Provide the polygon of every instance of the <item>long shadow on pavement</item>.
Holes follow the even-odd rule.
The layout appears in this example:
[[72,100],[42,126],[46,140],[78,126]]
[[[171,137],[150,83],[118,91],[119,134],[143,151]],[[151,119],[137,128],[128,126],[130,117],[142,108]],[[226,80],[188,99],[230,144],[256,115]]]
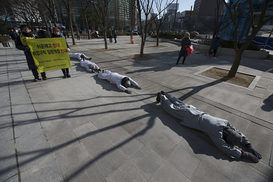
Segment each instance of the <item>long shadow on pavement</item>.
[[[78,138],[69,141],[54,147],[50,148],[42,149],[29,152],[22,152],[17,155],[19,156],[23,156],[33,154],[37,154],[29,159],[28,159],[24,161],[20,162],[20,166],[23,166],[28,163],[34,160],[36,160],[44,156],[61,149],[64,147],[90,136],[106,131],[111,130],[111,129],[125,125],[141,119],[149,117],[149,121],[147,123],[146,127],[137,133],[133,135],[129,138],[109,149],[104,151],[93,158],[89,161],[88,161],[80,168],[75,171],[67,177],[66,181],[70,180],[82,171],[82,170],[91,165],[98,160],[104,156],[117,149],[129,142],[137,137],[141,135],[144,135],[147,131],[153,127],[156,116],[152,116],[148,113],[140,116],[135,117],[122,122],[93,131],[78,137]],[[17,168],[16,164],[13,166],[9,166],[2,170],[0,170],[0,173],[4,173]],[[145,109],[145,111],[153,109],[151,105],[147,104],[148,105],[141,106],[141,108],[134,108],[135,110],[144,109]],[[128,110],[124,109],[126,110],[114,110],[111,112],[125,112]],[[2,160],[13,157],[14,156],[5,156],[0,158]],[[101,113],[96,113],[98,114],[102,114],[103,112]],[[108,110],[107,112],[104,113],[108,113]]]

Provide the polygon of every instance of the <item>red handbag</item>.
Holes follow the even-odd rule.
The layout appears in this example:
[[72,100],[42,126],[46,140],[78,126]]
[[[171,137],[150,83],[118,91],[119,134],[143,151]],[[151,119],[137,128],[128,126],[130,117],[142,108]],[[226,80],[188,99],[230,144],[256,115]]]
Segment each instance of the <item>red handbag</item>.
[[191,46],[186,48],[187,52],[187,55],[189,55],[193,53],[194,51],[192,44]]

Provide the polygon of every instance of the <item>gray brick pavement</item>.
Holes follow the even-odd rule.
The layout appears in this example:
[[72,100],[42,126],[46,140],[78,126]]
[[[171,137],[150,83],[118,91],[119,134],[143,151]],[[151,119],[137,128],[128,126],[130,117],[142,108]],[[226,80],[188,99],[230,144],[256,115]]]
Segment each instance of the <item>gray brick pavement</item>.
[[[272,61],[244,58],[238,71],[261,76],[254,89],[248,89],[201,77],[193,74],[213,66],[228,69],[233,61],[233,56],[220,55],[215,59],[205,56],[201,52],[197,51],[187,58],[185,65],[174,66],[179,49],[177,45],[169,43],[161,43],[163,47],[159,48],[151,47],[155,44],[147,42],[144,52],[157,58],[145,61],[137,61],[124,57],[139,53],[139,37],[134,37],[135,45],[129,44],[129,37],[118,37],[118,43],[108,45],[115,50],[99,52],[95,49],[104,48],[104,42],[100,39],[84,40],[76,41],[83,46],[70,47],[73,52],[81,52],[89,56],[103,69],[109,69],[129,76],[138,82],[143,89],[139,90],[132,88],[133,93],[129,95],[118,90],[115,85],[111,85],[107,81],[98,79],[95,74],[87,73],[79,64],[78,60],[72,60],[71,78],[63,79],[61,70],[49,71],[47,75],[49,79],[45,81],[31,82],[33,76],[27,67],[23,53],[13,48],[0,48],[1,96],[0,113],[1,121],[0,125],[1,147],[0,181],[96,181],[100,182],[145,181],[161,182],[170,181],[273,181],[273,154],[272,150],[273,128],[272,116],[273,102],[272,96],[273,92]],[[260,162],[256,164],[241,160],[236,161],[229,158],[216,148],[207,136],[200,132],[180,125],[178,120],[167,113],[159,105],[155,104],[155,93],[164,90],[208,113],[215,116],[227,119],[236,127],[244,133],[263,156]]]

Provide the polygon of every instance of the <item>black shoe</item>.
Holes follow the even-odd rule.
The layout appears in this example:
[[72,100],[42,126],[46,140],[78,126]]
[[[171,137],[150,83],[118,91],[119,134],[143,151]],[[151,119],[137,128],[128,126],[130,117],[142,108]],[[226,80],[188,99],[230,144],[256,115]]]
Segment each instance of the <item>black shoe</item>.
[[41,78],[44,80],[47,80],[47,77],[45,76]]
[[160,103],[161,98],[160,97],[161,93],[159,92],[157,93],[156,102],[159,103]]
[[70,78],[72,76],[68,73],[67,72],[67,77]]
[[67,76],[68,75],[64,74],[63,78],[66,78]]

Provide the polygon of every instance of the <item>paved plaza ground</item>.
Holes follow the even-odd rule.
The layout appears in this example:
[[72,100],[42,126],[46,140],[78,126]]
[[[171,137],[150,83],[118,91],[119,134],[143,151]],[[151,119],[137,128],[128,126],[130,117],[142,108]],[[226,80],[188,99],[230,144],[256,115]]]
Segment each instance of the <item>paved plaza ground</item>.
[[[139,36],[134,37],[135,44],[130,44],[130,36],[118,37],[118,43],[108,44],[110,51],[99,51],[105,47],[102,39],[82,40],[76,40],[77,46],[71,46],[71,51],[85,54],[92,57],[92,61],[98,64],[101,68],[129,76],[141,86],[141,90],[131,88],[132,94],[127,94],[105,80],[99,80],[96,73],[89,73],[81,67],[78,60],[71,60],[71,78],[63,78],[61,70],[47,71],[47,81],[32,82],[33,76],[27,65],[23,51],[16,50],[15,46],[0,48],[0,99],[0,181],[45,182],[77,181],[82,182],[200,182],[220,182],[230,181],[273,182],[273,60],[243,58],[238,71],[257,76],[251,88],[245,88],[203,77],[196,74],[212,67],[230,69],[234,56],[219,55],[215,58],[206,56],[204,52],[196,51],[186,59],[185,65],[175,65],[180,46],[172,42],[160,42],[161,48],[154,47],[155,42],[146,42],[144,53],[156,58],[142,61],[126,58],[140,52],[140,40]],[[163,90],[211,115],[225,119],[245,134],[252,144],[263,156],[259,163],[254,163],[244,160],[233,160],[220,151],[204,133],[179,125],[180,121],[167,113],[161,106],[155,102],[157,92]],[[73,42],[68,38],[69,46]]]

